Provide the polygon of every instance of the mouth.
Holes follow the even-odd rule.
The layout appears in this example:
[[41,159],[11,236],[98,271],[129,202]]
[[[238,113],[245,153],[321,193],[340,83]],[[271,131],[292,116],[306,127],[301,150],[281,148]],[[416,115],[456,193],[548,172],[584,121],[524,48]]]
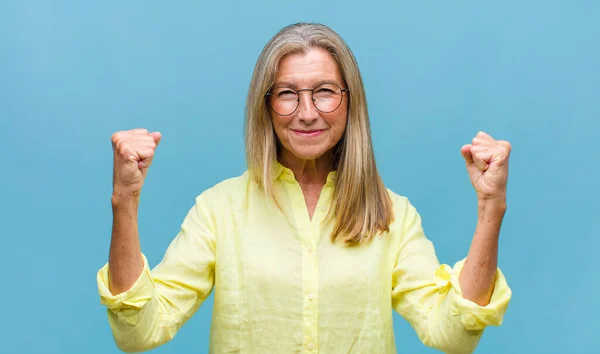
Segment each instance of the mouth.
[[292,131],[296,134],[300,136],[307,137],[312,137],[320,135],[324,130],[324,129],[303,130],[298,130],[292,129]]

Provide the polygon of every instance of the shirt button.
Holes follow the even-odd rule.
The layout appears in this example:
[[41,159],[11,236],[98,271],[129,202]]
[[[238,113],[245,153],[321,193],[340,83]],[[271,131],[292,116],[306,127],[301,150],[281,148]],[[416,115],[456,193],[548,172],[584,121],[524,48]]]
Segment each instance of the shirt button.
[[308,247],[307,250],[308,253],[311,253],[312,252],[312,248],[310,247]]
[[309,343],[308,345],[308,349],[310,350],[314,349],[314,347],[313,343]]
[[309,294],[307,297],[309,301],[312,301],[314,297],[312,294]]

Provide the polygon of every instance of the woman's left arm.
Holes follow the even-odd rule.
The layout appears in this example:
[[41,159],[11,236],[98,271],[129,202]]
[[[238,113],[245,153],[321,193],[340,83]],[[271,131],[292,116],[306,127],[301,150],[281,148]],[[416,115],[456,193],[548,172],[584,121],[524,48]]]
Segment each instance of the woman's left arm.
[[390,248],[395,252],[392,276],[392,307],[409,322],[425,345],[435,348],[446,353],[459,354],[473,353],[485,328],[500,325],[512,294],[504,276],[497,266],[498,235],[506,206],[505,197],[508,158],[511,144],[496,141],[484,133],[478,133],[472,144],[463,146],[461,151],[467,163],[467,169],[479,198],[479,220],[467,259],[460,260],[452,267],[438,262],[432,242],[426,238],[419,214],[406,198],[394,198],[395,215],[399,218],[389,232],[399,234],[397,247]]
[[502,220],[505,210],[505,206],[491,202],[481,202],[479,205],[478,222],[468,255],[461,273],[459,277],[459,283],[462,290],[462,297],[482,306],[486,306],[489,302],[494,289],[495,280],[497,272],[498,246],[498,239]]
[[478,196],[478,221],[469,252],[460,276],[459,281],[463,297],[481,306],[488,305],[493,292],[497,272],[498,242],[501,225],[506,209],[506,188],[508,177],[508,163],[512,145],[506,141],[499,141],[494,139],[486,133],[479,132],[470,144],[462,146],[461,152],[466,162],[467,171]]

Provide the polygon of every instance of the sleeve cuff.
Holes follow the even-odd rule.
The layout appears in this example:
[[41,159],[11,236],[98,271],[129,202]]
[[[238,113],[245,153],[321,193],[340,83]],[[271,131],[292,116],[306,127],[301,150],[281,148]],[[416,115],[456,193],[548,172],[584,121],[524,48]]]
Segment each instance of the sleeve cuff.
[[451,288],[452,298],[450,306],[450,313],[454,316],[460,316],[462,322],[467,330],[482,330],[488,326],[500,326],[512,295],[512,293],[501,270],[497,269],[494,291],[491,297],[489,304],[481,306],[467,299],[463,298],[459,282],[459,277],[465,262],[465,258],[455,264],[452,269],[447,265],[440,266],[436,271],[435,275],[437,284],[442,287]]
[[150,272],[149,266],[146,257],[142,254],[144,265],[144,269],[134,284],[128,291],[115,295],[112,294],[109,289],[109,267],[107,263],[97,272],[97,282],[100,299],[101,304],[105,306],[111,311],[127,322],[133,325],[137,322],[137,313],[154,295],[155,289]]

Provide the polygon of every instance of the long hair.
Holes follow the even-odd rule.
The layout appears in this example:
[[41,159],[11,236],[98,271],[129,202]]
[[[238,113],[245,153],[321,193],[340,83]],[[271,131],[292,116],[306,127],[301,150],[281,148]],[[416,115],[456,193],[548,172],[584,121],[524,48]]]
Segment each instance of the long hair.
[[273,179],[278,151],[278,142],[273,126],[266,99],[266,94],[274,83],[280,61],[285,55],[293,53],[305,53],[312,48],[321,48],[327,50],[336,61],[344,81],[349,89],[348,116],[345,132],[336,149],[334,165],[337,170],[333,195],[333,203],[326,220],[335,217],[335,223],[332,234],[332,242],[339,238],[348,243],[358,243],[368,240],[378,233],[389,231],[389,225],[393,220],[392,203],[385,187],[377,171],[372,144],[366,97],[360,72],[355,57],[343,39],[329,27],[320,24],[298,23],[283,28],[266,44],[257,61],[250,84],[246,105],[246,120],[245,124],[246,154],[249,174],[254,181],[263,187],[266,195],[276,201]]

